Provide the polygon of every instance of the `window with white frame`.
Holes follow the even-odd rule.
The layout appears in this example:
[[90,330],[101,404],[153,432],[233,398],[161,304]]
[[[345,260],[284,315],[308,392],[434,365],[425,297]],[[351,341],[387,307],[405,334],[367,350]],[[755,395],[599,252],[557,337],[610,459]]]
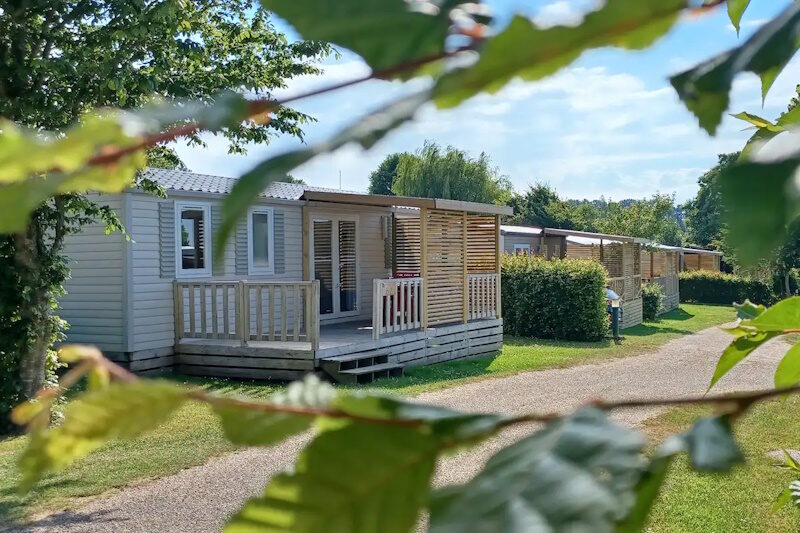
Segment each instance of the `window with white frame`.
[[514,244],[514,254],[517,255],[530,255],[530,245],[528,244]]
[[184,277],[199,276],[211,276],[211,247],[210,208],[209,204],[196,202],[176,202],[176,264],[178,275]]
[[273,209],[269,207],[257,206],[250,208],[248,215],[248,271],[250,275],[269,274],[274,273],[274,216]]

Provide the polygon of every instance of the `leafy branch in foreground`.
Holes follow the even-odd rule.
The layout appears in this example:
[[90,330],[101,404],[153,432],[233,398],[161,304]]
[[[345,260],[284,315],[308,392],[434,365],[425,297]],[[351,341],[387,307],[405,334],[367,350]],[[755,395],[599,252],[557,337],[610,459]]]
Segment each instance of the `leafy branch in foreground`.
[[[103,357],[94,347],[74,346],[61,349],[61,357],[75,366],[62,378],[62,386],[71,386],[87,375],[89,388],[70,402],[62,424],[48,429],[47,414],[55,391],[45,389],[36,400],[19,405],[13,413],[15,423],[26,425],[31,437],[19,463],[22,474],[20,490],[27,490],[48,473],[65,466],[112,439],[130,439],[161,424],[185,402],[203,402],[218,416],[227,440],[239,445],[268,446],[312,428],[314,439],[300,455],[293,470],[272,478],[262,495],[249,501],[228,523],[226,531],[290,530],[295,531],[410,531],[425,508],[429,510],[432,531],[560,530],[565,528],[641,530],[673,456],[686,451],[694,470],[724,472],[744,459],[732,436],[730,422],[757,401],[800,390],[800,386],[735,395],[598,402],[570,414],[533,413],[512,417],[461,412],[370,393],[338,390],[312,376],[265,401],[228,397],[159,380],[141,380]],[[717,405],[718,415],[698,420],[688,432],[670,437],[648,462],[643,455],[645,439],[639,432],[611,422],[607,411],[638,406],[691,404]],[[475,445],[507,427],[536,422],[545,427],[497,453],[471,482],[436,489],[428,498],[434,466],[441,456]]]

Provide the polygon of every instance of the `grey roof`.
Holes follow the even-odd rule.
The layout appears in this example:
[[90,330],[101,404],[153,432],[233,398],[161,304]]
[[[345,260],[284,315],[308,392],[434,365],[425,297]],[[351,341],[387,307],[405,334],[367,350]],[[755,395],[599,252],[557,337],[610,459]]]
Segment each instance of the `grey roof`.
[[[148,168],[143,172],[143,176],[157,182],[168,190],[220,194],[229,194],[238,178],[227,177],[196,173],[188,171],[153,168]],[[272,182],[259,196],[266,198],[290,200],[300,200],[305,191],[332,192],[346,192],[352,194],[365,194],[352,191],[342,191],[337,189],[316,187],[300,184],[295,184],[280,182]]]

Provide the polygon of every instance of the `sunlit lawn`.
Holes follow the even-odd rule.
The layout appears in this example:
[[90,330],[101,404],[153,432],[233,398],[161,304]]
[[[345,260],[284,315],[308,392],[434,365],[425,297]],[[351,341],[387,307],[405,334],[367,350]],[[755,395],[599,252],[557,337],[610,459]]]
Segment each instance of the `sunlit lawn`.
[[[112,488],[124,486],[133,482],[168,475],[188,467],[204,463],[210,458],[232,450],[232,446],[224,440],[215,417],[205,406],[192,403],[186,405],[166,424],[132,442],[113,442],[65,470],[49,477],[26,497],[16,495],[16,459],[25,442],[24,436],[0,441],[0,522],[40,512],[79,505],[81,497],[93,496]],[[635,355],[657,347],[674,338],[732,320],[734,316],[729,308],[713,306],[683,305],[682,309],[669,313],[656,322],[625,330],[625,339],[620,345],[609,341],[585,343],[546,341],[506,337],[504,350],[499,356],[409,369],[405,378],[379,381],[376,386],[405,394],[414,394],[427,390],[453,386],[466,381],[530,370],[569,366],[607,358]],[[264,397],[280,388],[280,384],[209,379],[194,379],[187,382],[207,386],[224,393]]]
[[[800,531],[800,508],[790,505],[777,512],[772,509],[776,497],[794,478],[790,472],[775,467],[776,460],[765,456],[768,451],[784,448],[800,449],[800,397],[794,396],[785,401],[775,400],[757,406],[735,424],[735,434],[747,458],[747,463],[724,475],[701,474],[691,471],[684,457],[674,462],[657,503],[653,510],[647,531],[654,533],[759,533]],[[692,407],[671,410],[646,422],[644,430],[660,443],[666,435],[685,429],[699,416],[708,412],[702,408]]]

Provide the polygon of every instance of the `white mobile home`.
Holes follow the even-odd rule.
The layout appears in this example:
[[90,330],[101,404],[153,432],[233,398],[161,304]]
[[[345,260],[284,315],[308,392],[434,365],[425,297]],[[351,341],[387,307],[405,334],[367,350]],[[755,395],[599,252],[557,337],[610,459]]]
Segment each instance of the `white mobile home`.
[[422,364],[497,352],[502,345],[502,321],[500,317],[500,216],[512,213],[509,207],[455,201],[370,195],[275,182],[260,195],[239,224],[219,263],[212,262],[216,231],[222,221],[221,205],[236,179],[180,171],[149,169],[145,175],[167,188],[167,200],[136,190],[96,198],[114,208],[126,225],[131,241],[118,234],[106,235],[99,224],[69,239],[67,251],[73,273],[61,302],[63,318],[69,322],[68,342],[95,343],[110,357],[139,372],[174,367],[181,373],[237,377],[290,379],[312,371],[325,371],[339,381],[366,382],[378,376],[399,374],[406,363]]

